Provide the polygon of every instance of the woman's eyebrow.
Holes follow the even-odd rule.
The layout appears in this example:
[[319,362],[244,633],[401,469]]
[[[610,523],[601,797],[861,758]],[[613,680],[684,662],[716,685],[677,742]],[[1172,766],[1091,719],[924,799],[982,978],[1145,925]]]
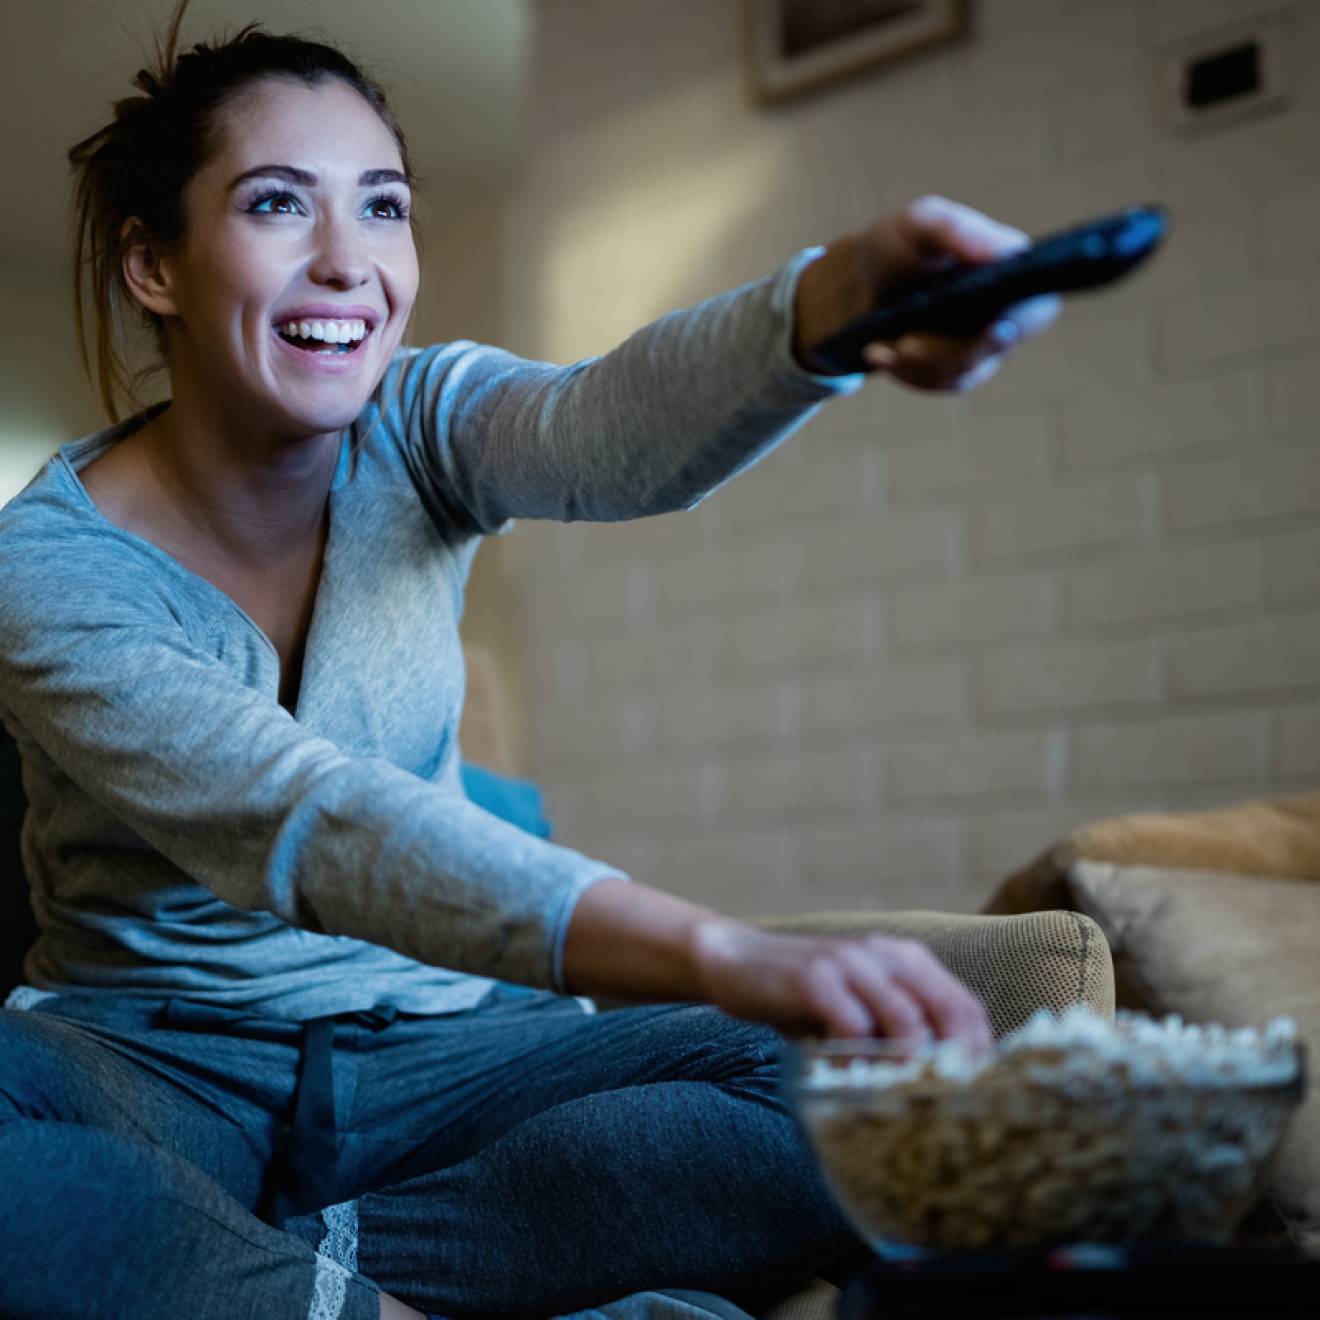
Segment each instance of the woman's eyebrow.
[[[251,169],[236,177],[229,186],[231,190],[247,180],[256,177],[275,177],[307,187],[314,187],[319,180],[314,173],[290,165],[266,164]],[[407,178],[401,171],[391,168],[365,170],[358,178],[358,186],[372,186],[389,182],[408,184]]]

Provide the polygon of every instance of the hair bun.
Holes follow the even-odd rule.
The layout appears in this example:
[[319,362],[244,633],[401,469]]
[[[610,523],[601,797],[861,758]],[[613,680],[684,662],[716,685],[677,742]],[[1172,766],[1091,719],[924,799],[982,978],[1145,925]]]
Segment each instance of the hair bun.
[[163,91],[162,84],[152,72],[144,68],[139,70],[132,80],[132,84],[140,90],[153,97],[159,97]]

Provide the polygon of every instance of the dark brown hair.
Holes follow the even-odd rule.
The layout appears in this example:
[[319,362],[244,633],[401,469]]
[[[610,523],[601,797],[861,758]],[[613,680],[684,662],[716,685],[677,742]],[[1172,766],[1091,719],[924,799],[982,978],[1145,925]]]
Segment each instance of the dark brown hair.
[[[231,37],[219,37],[177,54],[180,25],[190,0],[179,0],[163,41],[156,36],[154,60],[131,80],[142,94],[114,102],[114,119],[67,151],[76,182],[73,204],[73,262],[75,322],[83,373],[112,424],[120,420],[119,394],[126,396],[135,412],[144,408],[138,392],[147,378],[165,367],[164,321],[132,297],[123,280],[122,257],[134,234],[123,234],[125,222],[135,216],[155,240],[167,246],[181,241],[187,229],[186,186],[220,145],[221,111],[237,93],[266,78],[298,78],[311,88],[334,77],[354,88],[375,110],[395,138],[409,184],[417,183],[403,134],[389,106],[385,90],[342,52],[327,44],[295,35],[272,35],[251,22]],[[125,339],[129,318],[135,315],[153,337],[159,359],[130,375]],[[411,221],[414,241],[421,245],[414,212]],[[88,321],[92,330],[93,354],[88,355]]]

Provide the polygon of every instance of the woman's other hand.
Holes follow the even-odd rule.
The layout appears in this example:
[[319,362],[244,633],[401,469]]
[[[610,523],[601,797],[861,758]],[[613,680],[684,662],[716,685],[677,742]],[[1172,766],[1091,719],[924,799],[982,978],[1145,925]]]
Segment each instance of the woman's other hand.
[[[811,371],[810,350],[860,316],[882,306],[893,289],[925,274],[933,275],[956,264],[979,264],[1004,258],[1030,245],[1029,236],[972,208],[937,195],[928,195],[865,228],[839,238],[801,272],[795,298],[794,353],[800,363]],[[1045,330],[1058,317],[1063,301],[1057,294],[1027,300],[1008,309],[1000,320],[973,339],[914,332],[894,342],[868,345],[864,355],[874,371],[887,373],[903,383],[922,390],[966,393],[994,375],[1013,348]]]
[[937,1039],[958,1039],[977,1049],[989,1048],[994,1037],[981,1001],[919,941],[879,936],[820,938],[769,932],[720,918],[696,924],[691,937],[693,956],[704,999],[733,1016],[770,1024],[787,1034],[825,1034],[832,1037],[886,1037],[915,1043],[930,1034]]
[[734,1016],[770,1025],[787,1034],[804,1033],[849,1037],[881,1036],[915,1041],[929,1033],[939,1039],[960,1038],[973,1045],[988,1046],[992,1034],[981,1002],[920,942],[877,935],[842,938],[819,938],[769,932],[667,892],[621,878],[605,876],[584,889],[573,907],[563,949],[564,988],[568,994],[618,996],[643,1002],[694,1001],[711,1003]]

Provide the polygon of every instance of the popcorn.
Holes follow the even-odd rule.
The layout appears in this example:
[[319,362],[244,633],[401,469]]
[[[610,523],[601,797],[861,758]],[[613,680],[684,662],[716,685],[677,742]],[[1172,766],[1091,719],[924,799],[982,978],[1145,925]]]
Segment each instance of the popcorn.
[[[1072,1051],[1062,1069],[1087,1076],[1095,1070],[1095,1058],[1126,1061],[1129,1081],[1166,1084],[1175,1079],[1191,1085],[1271,1085],[1289,1080],[1296,1072],[1297,1026],[1292,1018],[1277,1017],[1262,1031],[1247,1027],[1231,1031],[1218,1024],[1185,1026],[1177,1013],[1157,1022],[1145,1014],[1120,1010],[1112,1021],[1077,1003],[1058,1017],[1041,1008],[1023,1026],[997,1043],[1000,1057],[1021,1051],[1066,1049]],[[931,1073],[949,1079],[970,1080],[995,1063],[994,1055],[975,1055],[959,1040],[935,1042],[926,1052],[904,1062],[855,1058],[841,1065],[820,1056],[810,1061],[805,1085],[879,1087]]]
[[1119,1240],[1145,1236],[1223,1238],[1246,1210],[1299,1093],[1300,1052],[1294,1020],[1278,1017],[1263,1029],[1187,1024],[1176,1014],[1161,1020],[1121,1010],[1113,1021],[1080,1004],[1057,1016],[1043,1009],[988,1054],[976,1054],[960,1041],[932,1042],[904,1061],[857,1056],[845,1062],[809,1057],[794,1084],[797,1107],[839,1200],[863,1232],[916,1245],[950,1248]]

